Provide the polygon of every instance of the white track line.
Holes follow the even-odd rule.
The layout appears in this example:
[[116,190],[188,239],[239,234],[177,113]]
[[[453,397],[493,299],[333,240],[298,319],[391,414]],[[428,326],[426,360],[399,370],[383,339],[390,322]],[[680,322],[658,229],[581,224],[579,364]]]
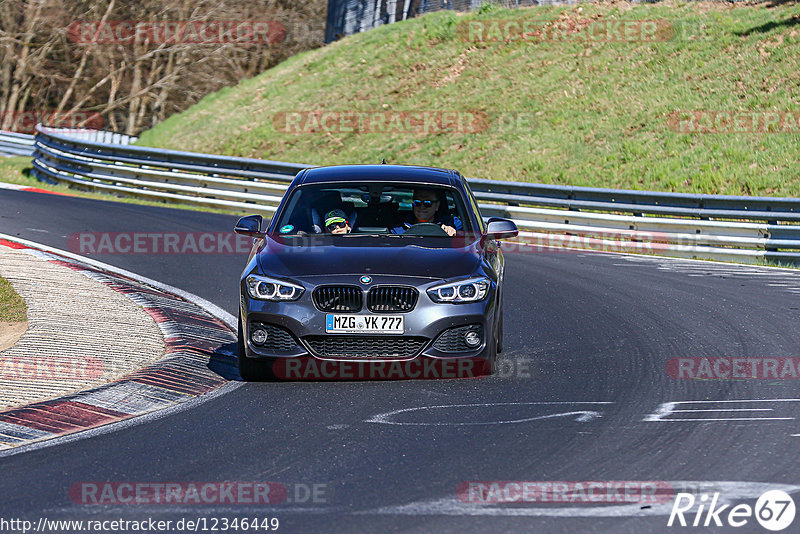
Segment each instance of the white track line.
[[[223,386],[211,392],[158,411],[69,435],[6,450],[0,450],[1,458],[90,438],[146,423],[184,411],[191,409],[241,387],[243,382],[229,382]],[[6,234],[0,233],[0,238],[81,262],[119,275],[128,277],[155,288],[178,295],[202,308],[225,323],[232,328],[237,328],[237,320],[232,315],[216,305],[198,296],[180,289],[96,260]]]
[[[555,507],[543,505],[543,503],[504,503],[500,505],[489,503],[475,503],[463,502],[454,496],[448,496],[440,498],[418,501],[405,504],[383,507],[366,511],[352,512],[357,515],[434,516],[554,517],[561,518],[585,517],[583,518],[618,517],[669,516],[673,507],[672,499],[647,506],[638,503],[611,505],[606,504],[597,506],[587,503],[577,503]],[[719,504],[731,504],[745,500],[754,500],[767,491],[778,489],[793,494],[800,492],[800,486],[776,483],[735,481],[674,481],[667,483],[676,490],[683,488],[702,488],[709,487],[720,494]],[[695,494],[697,490],[689,492]]]
[[144,284],[169,292],[176,294],[204,309],[224,322],[233,329],[237,329],[236,318],[226,311],[209,301],[198,296],[180,289],[114,266],[86,257],[78,255],[73,253],[6,234],[0,233],[0,239],[16,242],[29,247],[38,249],[82,262],[92,266],[134,279]]
[[227,384],[211,392],[179,403],[163,409],[127,419],[107,424],[103,426],[90,429],[67,435],[6,450],[0,451],[0,458],[37,450],[53,446],[57,446],[114,432],[147,423],[191,409],[241,387],[242,382],[228,382]]
[[756,272],[761,271],[771,271],[776,274],[781,273],[790,273],[796,276],[800,274],[800,268],[792,268],[749,264],[732,262],[724,262],[708,260],[688,258],[677,258],[665,256],[643,255],[639,255],[619,252],[601,251],[597,251],[592,254],[607,254],[620,256],[626,259],[634,262],[639,261],[643,263],[659,262],[670,263],[670,267],[674,267],[684,263],[688,267],[700,267],[701,265],[710,268],[726,269],[737,272],[743,269],[750,269]]

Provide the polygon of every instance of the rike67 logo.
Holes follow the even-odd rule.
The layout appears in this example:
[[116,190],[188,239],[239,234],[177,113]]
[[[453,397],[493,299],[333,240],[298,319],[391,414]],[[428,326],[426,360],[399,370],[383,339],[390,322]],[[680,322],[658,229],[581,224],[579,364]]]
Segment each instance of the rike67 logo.
[[771,531],[782,531],[793,523],[796,512],[795,504],[791,496],[781,490],[770,490],[760,496],[753,507],[748,504],[738,504],[734,506],[719,503],[720,493],[716,491],[710,498],[708,494],[701,494],[698,499],[693,493],[677,493],[667,525],[671,528],[673,525],[699,527],[720,527],[725,525],[737,528],[747,525],[754,518],[764,528]]

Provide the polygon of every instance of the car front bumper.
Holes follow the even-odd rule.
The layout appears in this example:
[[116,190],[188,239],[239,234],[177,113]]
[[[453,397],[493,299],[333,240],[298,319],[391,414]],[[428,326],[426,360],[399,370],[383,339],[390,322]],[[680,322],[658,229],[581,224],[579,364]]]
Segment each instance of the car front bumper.
[[[241,292],[241,312],[246,358],[278,360],[296,358],[314,359],[319,361],[389,363],[419,359],[450,360],[458,359],[487,360],[492,356],[490,343],[494,343],[494,331],[496,308],[496,287],[493,283],[485,299],[479,302],[458,304],[433,302],[427,294],[426,290],[441,280],[400,277],[376,277],[372,285],[393,285],[414,286],[420,293],[414,310],[405,313],[393,312],[388,314],[404,316],[404,332],[402,336],[418,339],[422,342],[421,348],[409,357],[368,358],[348,357],[329,357],[315,352],[307,340],[324,336],[371,336],[367,334],[354,335],[326,333],[326,317],[330,312],[321,311],[315,306],[312,296],[314,289],[319,286],[335,284],[359,286],[369,289],[359,282],[359,276],[348,277],[314,277],[314,282],[302,281],[306,290],[296,302],[275,302],[251,299],[242,283]],[[440,335],[448,329],[478,324],[482,333],[480,345],[475,348],[454,352],[439,350],[442,344],[435,346]],[[278,352],[253,343],[250,334],[256,323],[278,326],[290,334],[295,342],[291,349],[285,343]],[[356,314],[373,315],[387,315],[386,313],[371,313],[365,307]]]

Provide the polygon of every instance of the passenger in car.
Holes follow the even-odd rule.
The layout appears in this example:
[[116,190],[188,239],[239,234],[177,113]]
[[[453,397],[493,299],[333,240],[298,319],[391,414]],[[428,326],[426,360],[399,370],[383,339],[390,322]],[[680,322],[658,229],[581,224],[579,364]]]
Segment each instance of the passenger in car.
[[427,189],[415,189],[412,202],[413,210],[412,215],[407,218],[396,226],[391,228],[390,232],[394,234],[404,234],[412,225],[423,223],[431,223],[439,225],[446,232],[448,236],[455,236],[458,231],[463,229],[463,224],[458,217],[442,217],[440,211],[440,201],[435,191]]
[[334,209],[327,213],[325,217],[325,226],[326,232],[334,234],[346,234],[350,233],[351,229],[350,225],[343,210],[339,209]]

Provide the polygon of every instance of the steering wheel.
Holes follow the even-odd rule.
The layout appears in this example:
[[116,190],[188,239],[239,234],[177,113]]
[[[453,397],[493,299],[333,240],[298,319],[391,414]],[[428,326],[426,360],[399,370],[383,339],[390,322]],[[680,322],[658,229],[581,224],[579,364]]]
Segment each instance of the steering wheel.
[[405,235],[421,236],[440,237],[449,237],[448,233],[438,224],[425,222],[423,223],[418,223],[411,226],[404,234]]

